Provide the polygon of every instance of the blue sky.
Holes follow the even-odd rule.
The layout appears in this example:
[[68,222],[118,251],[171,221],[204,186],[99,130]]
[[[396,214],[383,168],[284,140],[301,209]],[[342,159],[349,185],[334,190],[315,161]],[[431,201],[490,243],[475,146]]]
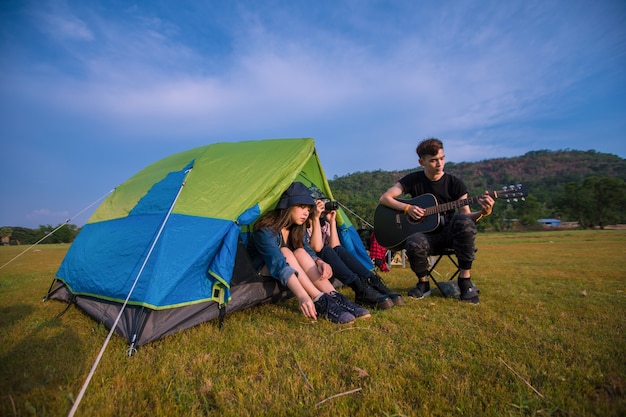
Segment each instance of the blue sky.
[[273,138],[313,137],[328,178],[360,171],[406,169],[416,166],[415,146],[420,139],[433,136],[444,140],[448,161],[459,162],[518,156],[532,150],[589,149],[626,157],[626,4],[623,0],[511,1],[366,1],[317,0],[305,1],[72,1],[3,1],[0,5],[0,190],[0,225],[35,227],[45,224],[57,225],[72,217],[72,223],[82,225],[89,216],[73,216],[144,167],[171,154],[208,143]]

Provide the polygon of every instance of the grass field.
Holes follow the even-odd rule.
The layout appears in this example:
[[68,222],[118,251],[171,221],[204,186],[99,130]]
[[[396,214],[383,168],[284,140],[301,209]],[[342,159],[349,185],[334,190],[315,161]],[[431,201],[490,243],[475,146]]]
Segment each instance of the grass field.
[[[312,324],[299,313],[294,299],[228,315],[221,330],[214,320],[141,347],[133,357],[126,356],[126,341],[116,335],[111,341],[75,415],[82,416],[449,416],[625,416],[626,408],[626,230],[595,230],[480,234],[473,279],[481,291],[481,304],[474,307],[436,294],[424,300],[406,299],[406,306],[372,313],[372,317],[343,327],[323,320]],[[105,328],[74,307],[55,320],[67,305],[56,301],[41,302],[68,247],[59,245],[39,245],[0,270],[0,416],[58,416],[67,415],[109,332]],[[396,267],[382,275],[390,287],[404,294],[414,285],[415,278],[409,268]],[[26,248],[22,247],[0,247],[0,267]],[[443,265],[439,270],[443,279],[451,272]],[[343,291],[352,298],[351,289]]]

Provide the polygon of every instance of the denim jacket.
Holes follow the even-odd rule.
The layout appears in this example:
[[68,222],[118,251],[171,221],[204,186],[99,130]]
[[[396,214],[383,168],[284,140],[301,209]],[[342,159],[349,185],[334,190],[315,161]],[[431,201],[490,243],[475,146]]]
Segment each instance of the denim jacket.
[[[286,260],[280,249],[280,243],[281,239],[280,232],[276,233],[268,228],[264,228],[254,231],[251,235],[248,244],[248,251],[252,260],[253,265],[256,270],[260,270],[265,265],[266,265],[272,277],[278,280],[281,284],[286,285],[288,279],[297,271],[289,265]],[[319,258],[310,247],[308,242],[305,238],[304,249],[311,255],[314,260]]]

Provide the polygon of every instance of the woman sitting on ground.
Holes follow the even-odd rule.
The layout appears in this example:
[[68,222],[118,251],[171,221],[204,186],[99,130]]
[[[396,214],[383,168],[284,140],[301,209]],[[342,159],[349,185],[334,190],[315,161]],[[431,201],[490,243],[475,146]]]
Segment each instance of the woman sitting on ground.
[[369,311],[352,303],[343,295],[336,291],[329,279],[333,276],[332,268],[320,258],[311,256],[311,248],[305,248],[305,233],[306,223],[313,210],[315,203],[305,185],[299,182],[293,182],[281,196],[275,209],[264,214],[256,222],[248,244],[248,249],[255,267],[259,270],[263,269],[282,284],[289,288],[298,300],[301,312],[307,317],[316,320],[319,315],[333,322],[342,324],[352,322],[358,317],[365,318],[370,316]]

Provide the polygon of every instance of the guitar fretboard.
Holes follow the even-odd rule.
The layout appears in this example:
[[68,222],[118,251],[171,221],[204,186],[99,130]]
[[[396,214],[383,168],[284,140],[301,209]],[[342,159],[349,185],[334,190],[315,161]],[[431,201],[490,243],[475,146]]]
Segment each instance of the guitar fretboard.
[[[478,195],[473,197],[469,197],[465,199],[458,200],[432,206],[425,209],[425,216],[440,213],[459,208],[460,207],[476,203],[478,200]],[[492,195],[492,193],[488,193],[493,196],[491,197],[497,198],[497,195]]]

